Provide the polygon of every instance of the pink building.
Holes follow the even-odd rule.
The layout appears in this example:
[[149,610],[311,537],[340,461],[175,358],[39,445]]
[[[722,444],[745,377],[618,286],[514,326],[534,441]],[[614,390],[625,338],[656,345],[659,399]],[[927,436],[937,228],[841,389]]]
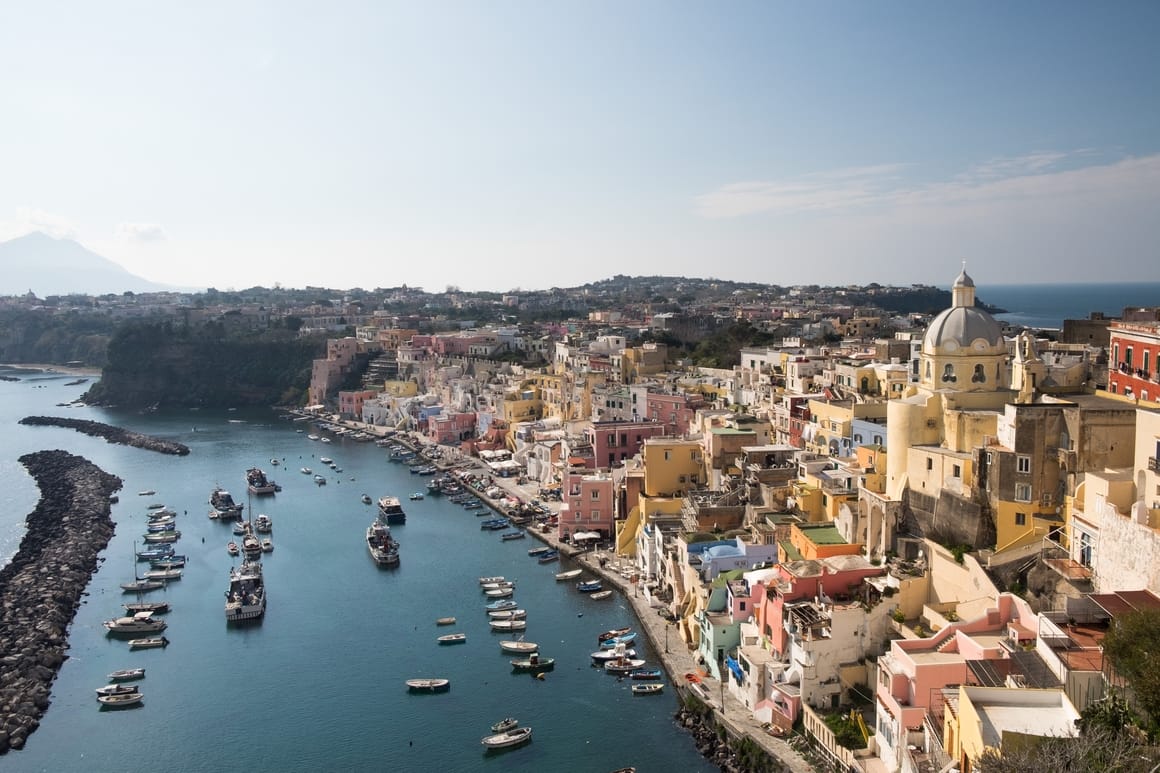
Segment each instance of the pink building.
[[594,472],[582,467],[571,467],[565,475],[562,499],[558,522],[559,538],[570,541],[573,534],[584,532],[598,533],[602,541],[609,541],[615,533],[613,521],[614,493],[612,477],[608,472]]
[[597,422],[585,430],[585,436],[593,450],[593,462],[596,467],[611,467],[618,463],[634,456],[641,450],[646,439],[666,435],[665,426],[651,422],[614,422]]
[[376,398],[378,393],[372,390],[361,390],[359,391],[342,391],[338,392],[339,413],[344,418],[361,421],[363,405],[364,401]]
[[462,442],[475,437],[476,423],[476,414],[471,412],[432,415],[427,418],[426,431],[427,437],[437,444],[458,446]]
[[705,403],[702,396],[683,393],[672,394],[652,392],[646,394],[646,418],[664,426],[666,435],[683,438],[687,433],[698,408],[704,407]]

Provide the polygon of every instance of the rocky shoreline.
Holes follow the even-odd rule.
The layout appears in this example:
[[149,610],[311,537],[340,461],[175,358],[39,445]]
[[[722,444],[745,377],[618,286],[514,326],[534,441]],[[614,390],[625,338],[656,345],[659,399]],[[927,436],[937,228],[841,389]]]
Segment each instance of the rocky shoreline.
[[68,628],[81,601],[83,591],[97,567],[99,553],[106,547],[114,531],[109,497],[123,486],[121,479],[98,468],[84,458],[58,450],[25,454],[19,460],[36,480],[42,497],[26,520],[27,531],[10,563],[0,570],[0,753],[22,748],[50,704],[51,684],[66,657]]
[[182,456],[190,454],[189,448],[183,444],[162,439],[94,421],[50,416],[29,416],[20,420],[19,424],[31,426],[54,426],[74,429],[87,435],[103,438],[109,442],[141,448],[166,454]]

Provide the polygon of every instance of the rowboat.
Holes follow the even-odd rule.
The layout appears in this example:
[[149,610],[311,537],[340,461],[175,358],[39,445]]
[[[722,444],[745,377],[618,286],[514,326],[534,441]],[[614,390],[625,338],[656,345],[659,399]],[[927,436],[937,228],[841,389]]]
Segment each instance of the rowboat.
[[500,582],[504,581],[506,577],[500,576],[490,576],[486,577],[479,577],[479,584],[483,585],[491,583]]
[[456,618],[452,616],[447,617],[443,617],[436,620],[436,624],[442,626],[455,624]]
[[654,683],[650,684],[635,684],[631,685],[631,690],[634,695],[647,695],[660,693],[663,689],[663,685],[658,683]]
[[519,723],[517,719],[513,717],[508,717],[490,726],[494,733],[501,733],[509,731],[518,726]]
[[492,589],[484,591],[485,595],[491,598],[507,598],[513,595],[514,591],[514,587],[507,587]]
[[555,658],[542,658],[537,653],[533,653],[524,658],[512,659],[510,662],[514,671],[535,672],[545,671],[554,669]]
[[538,547],[532,548],[527,551],[528,555],[534,557],[541,555],[548,552],[553,549],[550,546],[544,545]]
[[661,679],[663,671],[658,668],[639,668],[630,672],[630,678],[634,680],[656,680]]
[[449,689],[450,681],[444,678],[418,678],[407,680],[405,683],[409,690],[413,692],[435,692]]
[[530,740],[532,733],[532,727],[518,727],[511,730],[482,738],[481,742],[487,749],[496,749],[507,748],[519,745]]
[[155,638],[145,638],[133,639],[129,641],[130,649],[153,648],[161,648],[166,647],[169,642],[167,638],[163,636]]
[[583,569],[574,569],[555,574],[556,581],[566,581],[578,577],[582,573]]
[[593,593],[588,597],[595,600],[600,600],[608,598],[612,595],[612,590],[603,590],[598,592]]
[[606,631],[598,635],[598,641],[602,642],[627,635],[632,631],[631,627],[624,627]]
[[505,631],[525,630],[527,625],[526,620],[490,620],[489,624],[492,630]]
[[100,695],[96,698],[102,705],[102,707],[124,707],[136,705],[141,703],[143,697],[140,692],[135,691],[128,693],[124,693],[113,695]]
[[128,669],[123,669],[112,672],[108,674],[108,679],[112,681],[126,681],[144,678],[145,674],[145,668],[132,668]]
[[437,637],[437,641],[441,645],[457,644],[466,642],[466,633],[454,633]]
[[501,651],[513,654],[529,654],[538,651],[538,643],[519,640],[501,640],[500,645]]
[[517,607],[517,602],[510,599],[501,599],[488,604],[485,608],[490,611],[513,609]]
[[504,620],[525,619],[528,612],[524,609],[509,609],[507,610],[492,610],[487,613],[490,619]]

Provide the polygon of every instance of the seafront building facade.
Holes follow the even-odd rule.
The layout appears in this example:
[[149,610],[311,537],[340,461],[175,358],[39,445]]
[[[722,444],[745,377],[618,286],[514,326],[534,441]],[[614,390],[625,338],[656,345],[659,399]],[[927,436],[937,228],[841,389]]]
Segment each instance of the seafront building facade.
[[[633,346],[625,335],[566,333],[540,372],[483,361],[511,336],[476,332],[446,337],[378,334],[395,344],[400,377],[414,392],[346,396],[343,407],[359,399],[369,423],[423,432],[429,440],[469,451],[495,418],[513,463],[544,491],[561,491],[555,536],[566,542],[600,545],[633,567],[636,589],[672,620],[672,633],[722,689],[768,725],[786,733],[803,723],[819,744],[829,744],[819,716],[842,712],[854,696],[871,696],[873,708],[861,716],[866,750],[829,749],[834,759],[864,770],[919,770],[931,762],[968,764],[997,741],[970,729],[972,718],[1039,706],[1057,722],[1099,698],[1106,686],[1099,669],[1083,656],[1109,619],[1102,596],[1160,589],[1160,407],[1150,401],[1160,342],[1151,321],[1111,322],[1107,368],[1100,347],[1042,341],[1027,332],[1010,334],[975,303],[975,283],[964,270],[954,281],[951,306],[918,331],[883,339],[879,316],[831,316],[826,328],[879,337],[820,345],[789,338],[782,347],[745,348],[733,370],[668,371],[664,346]],[[333,364],[317,367],[321,385],[341,376],[349,346],[335,346]],[[1023,597],[1000,591],[1014,578],[1026,585]],[[1037,698],[1019,698],[1014,684],[1035,687]]]

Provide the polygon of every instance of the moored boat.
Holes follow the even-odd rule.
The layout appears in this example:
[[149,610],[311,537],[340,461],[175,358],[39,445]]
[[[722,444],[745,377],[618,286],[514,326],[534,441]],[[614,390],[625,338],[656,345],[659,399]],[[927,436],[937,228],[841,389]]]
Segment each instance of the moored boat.
[[163,648],[167,646],[170,640],[163,636],[162,637],[133,639],[129,641],[130,649],[159,648]]
[[112,681],[126,681],[144,678],[145,674],[145,668],[138,668],[122,669],[114,671],[108,674],[108,679]]
[[389,526],[377,519],[367,528],[366,537],[369,552],[376,564],[383,566],[394,566],[400,564],[399,543],[392,537]]
[[102,707],[125,707],[137,705],[142,702],[143,696],[138,690],[132,692],[113,695],[98,695],[97,699],[102,705]]
[[450,680],[445,678],[418,678],[406,680],[405,684],[411,692],[436,692],[449,689],[450,684]]
[[398,498],[393,496],[384,496],[379,498],[378,505],[380,517],[389,525],[401,525],[406,523],[406,515]]
[[481,586],[493,583],[504,582],[506,577],[502,576],[485,576],[479,578],[479,583]]
[[514,670],[518,671],[531,672],[545,671],[554,669],[555,658],[544,658],[535,653],[533,653],[524,658],[512,659],[510,662]]
[[167,601],[149,602],[143,601],[122,603],[123,608],[132,615],[138,612],[151,612],[159,614],[170,611],[170,603]]
[[246,561],[239,567],[231,569],[229,587],[225,594],[226,598],[224,613],[228,623],[261,618],[266,610],[266,592],[260,563]]
[[600,647],[606,649],[611,649],[620,644],[630,644],[635,640],[636,634],[635,632],[629,632],[629,633],[609,639],[606,639],[600,642]]
[[153,618],[153,611],[139,611],[130,616],[121,617],[106,621],[102,624],[112,636],[130,636],[164,631],[168,625],[164,620]]
[[487,612],[489,618],[498,620],[511,619],[525,619],[528,612],[524,609],[517,609],[493,610]]
[[529,549],[527,552],[529,556],[536,557],[545,553],[549,552],[552,548],[546,545],[542,545],[534,548]]
[[502,733],[519,726],[519,721],[513,717],[507,717],[492,725],[491,728],[494,733]]
[[488,621],[492,630],[501,631],[512,631],[525,630],[527,626],[526,620],[493,620]]
[[211,494],[209,501],[215,512],[226,515],[235,515],[240,514],[245,507],[235,501],[229,491],[223,489],[219,487],[215,487]]
[[611,660],[604,663],[604,670],[610,673],[621,674],[628,674],[637,669],[641,668],[645,663],[644,659],[623,657]]
[[148,580],[159,580],[170,581],[180,579],[184,571],[180,568],[154,568],[145,572],[143,576]]
[[133,581],[120,584],[120,587],[126,592],[140,593],[160,589],[165,587],[165,580],[138,578]]
[[502,541],[508,541],[526,538],[526,532],[521,530],[519,531],[506,532],[500,535]]
[[122,695],[135,693],[139,691],[137,685],[117,684],[111,684],[94,689],[98,696],[107,695]]
[[538,643],[520,640],[501,640],[499,644],[501,651],[512,654],[523,654],[527,655],[538,651]]
[[272,530],[272,520],[269,515],[263,513],[256,516],[255,521],[255,530],[260,533],[270,533]]
[[276,483],[267,477],[262,469],[255,467],[246,470],[246,478],[248,490],[251,494],[258,495],[270,495],[275,493],[278,488]]
[[448,625],[452,625],[456,623],[456,618],[452,616],[444,617],[436,619],[436,624],[440,626]]
[[555,574],[555,579],[558,581],[566,581],[580,576],[584,570],[581,569],[574,569],[561,572]]
[[167,544],[175,543],[181,536],[181,531],[166,531],[157,533],[148,533],[143,536],[143,540],[147,543],[156,544],[156,543]]
[[511,597],[514,593],[514,587],[510,586],[485,590],[484,594],[490,598],[506,598]]
[[466,642],[466,633],[460,633],[453,633],[437,637],[437,640],[440,645],[446,645],[464,643]]
[[634,680],[658,680],[662,678],[663,673],[660,668],[639,668],[630,672],[630,678]]
[[240,553],[240,549],[237,543],[232,541],[227,544],[227,551],[229,555],[234,556],[238,556]]
[[582,593],[594,593],[602,590],[602,583],[598,580],[594,580],[592,581],[584,581],[576,583],[576,589]]
[[485,608],[488,612],[492,611],[513,609],[517,607],[517,602],[510,599],[500,599],[502,600],[495,601],[485,606]]
[[658,683],[653,683],[649,684],[635,684],[631,685],[631,690],[634,695],[647,695],[660,693],[663,689],[663,685]]
[[271,539],[267,538],[261,539],[261,551],[264,553],[269,553],[273,551],[274,547]]
[[590,655],[594,665],[602,665],[607,662],[623,657],[627,658],[631,658],[635,657],[636,653],[635,649],[629,648],[624,648],[617,650],[602,650],[594,652]]
[[614,629],[606,631],[598,635],[598,641],[601,642],[623,636],[630,633],[632,631],[631,627],[621,627],[623,628]]
[[602,591],[594,592],[588,597],[595,600],[602,600],[608,598],[612,595],[612,590],[600,590]]
[[541,555],[537,559],[540,564],[549,563],[558,560],[559,556],[559,550],[551,550]]
[[508,731],[483,737],[480,742],[488,749],[497,749],[513,747],[524,743],[530,740],[532,736],[532,728],[530,727],[517,727]]

